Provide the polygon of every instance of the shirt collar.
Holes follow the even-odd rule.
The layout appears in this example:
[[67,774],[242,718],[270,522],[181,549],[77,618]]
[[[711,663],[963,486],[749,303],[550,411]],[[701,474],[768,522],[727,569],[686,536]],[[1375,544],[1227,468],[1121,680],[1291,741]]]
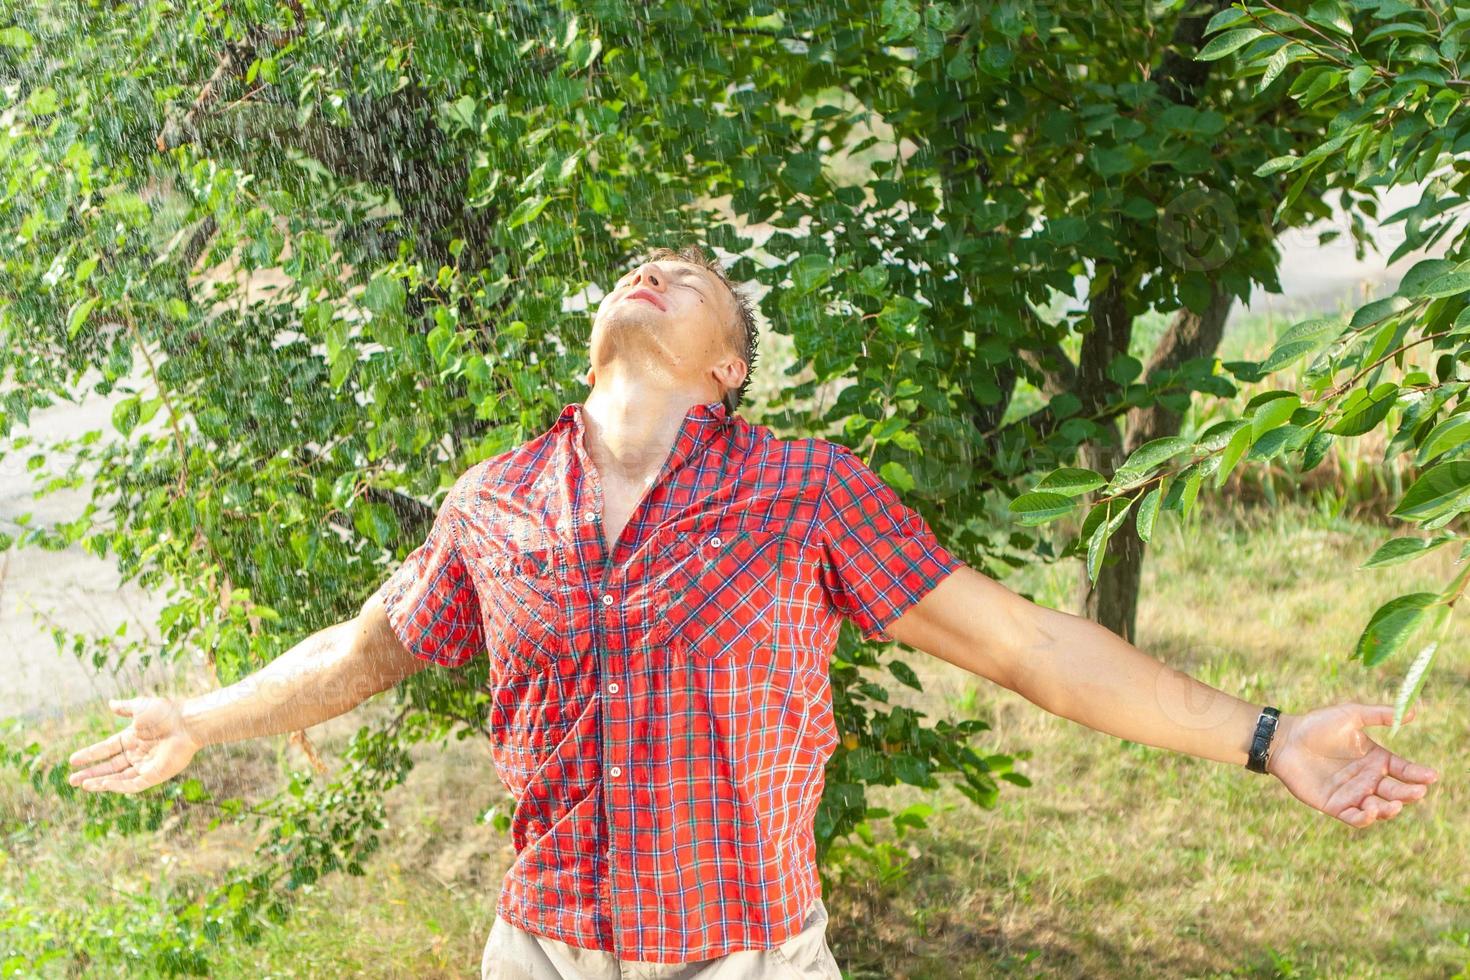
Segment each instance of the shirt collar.
[[[722,399],[706,403],[696,403],[688,409],[677,433],[665,467],[665,472],[672,472],[710,443],[721,430],[733,424],[733,419]],[[570,402],[563,409],[553,428],[570,432],[574,445],[585,447],[585,422],[582,412],[584,402]]]

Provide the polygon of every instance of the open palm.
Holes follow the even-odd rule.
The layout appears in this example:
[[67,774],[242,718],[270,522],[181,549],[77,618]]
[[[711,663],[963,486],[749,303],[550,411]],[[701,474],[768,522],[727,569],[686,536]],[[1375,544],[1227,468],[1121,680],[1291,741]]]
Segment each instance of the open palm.
[[[1319,708],[1296,717],[1278,736],[1282,742],[1272,749],[1267,770],[1280,779],[1297,799],[1354,827],[1364,828],[1377,820],[1391,819],[1407,804],[1422,798],[1439,775],[1428,766],[1412,763],[1373,741],[1362,729],[1368,725],[1392,725],[1393,706],[1345,703]],[[1415,717],[1413,708],[1405,716],[1405,723]]]
[[69,765],[89,767],[69,774],[69,784],[92,792],[105,791],[135,793],[171,778],[186,767],[200,746],[185,727],[178,703],[168,698],[140,697],[109,702],[114,712],[134,719],[128,727],[106,739],[79,750],[70,757]]

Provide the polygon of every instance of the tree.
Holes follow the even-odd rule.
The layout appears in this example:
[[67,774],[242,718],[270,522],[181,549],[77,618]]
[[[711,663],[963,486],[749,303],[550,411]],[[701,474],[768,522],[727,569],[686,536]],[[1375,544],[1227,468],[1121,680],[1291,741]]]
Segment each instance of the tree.
[[[360,1],[114,4],[47,0],[0,28],[0,225],[1,431],[53,486],[88,481],[94,500],[73,522],[15,529],[6,546],[85,546],[145,586],[171,589],[158,624],[162,644],[57,633],[97,666],[203,650],[222,684],[258,668],[322,622],[345,618],[424,532],[438,496],[462,470],[539,432],[580,389],[588,324],[574,301],[651,246],[695,238],[739,256],[731,273],[770,287],[764,312],[797,349],[789,387],[762,418],[784,435],[824,434],[855,446],[974,565],[993,572],[1053,553],[1048,540],[986,523],[992,496],[1070,501],[1120,478],[1106,447],[1152,413],[1167,432],[1196,391],[1230,395],[1251,366],[1222,367],[1210,356],[1226,298],[1273,279],[1270,230],[1319,215],[1328,169],[1282,195],[1266,161],[1305,155],[1331,104],[1260,94],[1185,57],[1201,30],[1195,11],[1126,7],[1105,18],[1084,7],[885,2],[820,5]],[[148,830],[172,810],[211,805],[231,818],[267,821],[257,862],[144,917],[105,913],[67,923],[36,945],[173,972],[205,969],[217,935],[257,936],[260,912],[282,922],[296,888],[336,869],[356,873],[377,845],[382,795],[407,774],[409,743],[487,734],[484,661],[451,676],[430,672],[400,686],[394,720],[357,733],[342,773],[294,776],[285,793],[253,809],[187,779],[136,799],[79,798],[38,745],[6,752],[31,780],[86,808],[94,829]],[[976,805],[993,805],[1001,780],[1026,785],[1011,756],[970,746],[983,720],[921,722],[871,672],[919,687],[911,668],[844,631],[831,672],[843,744],[831,761],[817,831],[820,853],[893,861],[901,851],[871,842],[870,821],[922,827],[924,804],[894,815],[867,805],[866,786],[901,781],[932,790],[946,773]],[[112,429],[46,447],[25,431],[30,410],[91,389],[120,398]],[[1238,201],[1240,245],[1208,269],[1174,228],[1195,194]],[[1188,311],[1149,370],[1125,355],[1131,322],[1142,310]],[[1093,573],[1121,513],[1117,497],[1097,503],[1067,554],[1088,554]],[[1043,310],[1088,275],[1088,306],[1050,317]],[[758,252],[725,215],[777,229]],[[1080,334],[1084,353],[1071,372],[1055,352]],[[1105,470],[1078,477],[1078,447]],[[845,181],[831,164],[848,161],[860,176]],[[1035,490],[1034,475],[1069,467]]]
[[[988,538],[969,529],[981,493],[998,490],[1014,495],[1029,473],[1076,460],[1107,475],[1143,444],[1175,436],[1194,391],[1231,395],[1235,386],[1213,359],[1231,303],[1257,284],[1277,290],[1275,235],[1330,213],[1319,196],[1298,194],[1283,207],[1277,181],[1253,174],[1260,163],[1310,146],[1329,115],[1287,99],[1281,85],[1261,92],[1192,55],[1217,4],[1112,6],[1103,18],[1094,4],[973,5],[892,1],[843,5],[701,4],[638,11],[615,2],[582,7],[600,37],[645,36],[618,58],[603,57],[596,84],[636,105],[677,104],[678,111],[650,111],[661,137],[646,159],[675,183],[692,174],[737,217],[777,228],[762,247],[767,263],[741,262],[736,271],[770,287],[767,310],[777,331],[793,337],[799,356],[778,422],[793,428],[813,425],[810,399],[825,386],[844,386],[815,420],[865,448],[886,479],[941,508],[946,528],[998,563],[1048,556],[1048,544],[1007,530]],[[1080,605],[1085,613],[1132,639],[1143,546],[1130,525],[1119,528],[1103,568],[1083,567]],[[1136,320],[1149,311],[1174,317],[1145,365],[1130,353]],[[737,254],[749,251],[715,216],[702,234]],[[1082,304],[1049,312],[1082,279]],[[1033,387],[1045,403],[1024,405]],[[741,25],[722,34],[710,22]],[[1080,339],[1075,361],[1063,348]],[[864,166],[835,166],[856,156]]]
[[[1257,380],[1289,364],[1304,363],[1303,391],[1265,390],[1247,402],[1244,418],[1226,419],[1151,453],[1141,450],[1128,460],[1087,515],[1097,549],[1105,548],[1115,515],[1135,509],[1140,528],[1151,528],[1159,512],[1187,513],[1206,477],[1218,487],[1237,464],[1296,456],[1302,473],[1319,464],[1335,441],[1380,432],[1389,435],[1384,462],[1400,456],[1421,470],[1391,511],[1412,532],[1388,538],[1364,565],[1375,568],[1415,560],[1445,545],[1460,544],[1460,562],[1470,558],[1463,531],[1470,499],[1470,273],[1463,192],[1470,186],[1470,116],[1463,111],[1469,10],[1432,2],[1413,6],[1392,0],[1348,4],[1319,0],[1304,15],[1269,5],[1238,4],[1213,16],[1201,60],[1237,59],[1239,76],[1258,79],[1258,87],[1286,86],[1299,104],[1333,111],[1324,137],[1304,153],[1283,154],[1260,165],[1257,174],[1284,182],[1283,208],[1326,176],[1364,190],[1423,183],[1420,202],[1384,219],[1385,225],[1402,224],[1405,236],[1388,260],[1444,242],[1444,257],[1417,262],[1404,276],[1393,295],[1368,303],[1348,317],[1316,317],[1291,326],[1252,373]],[[1470,562],[1440,590],[1396,596],[1371,614],[1350,657],[1370,669],[1418,647],[1401,676],[1394,731],[1417,698],[1470,581]]]

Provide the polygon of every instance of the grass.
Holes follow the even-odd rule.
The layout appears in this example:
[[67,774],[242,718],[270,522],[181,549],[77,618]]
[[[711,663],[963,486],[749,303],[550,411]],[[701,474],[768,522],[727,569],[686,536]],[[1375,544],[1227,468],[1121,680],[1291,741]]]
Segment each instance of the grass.
[[[1458,751],[1470,734],[1463,707],[1470,678],[1462,662],[1441,661],[1426,688],[1418,718],[1389,743],[1394,750],[1440,769],[1442,781],[1394,820],[1359,832],[1302,806],[1271,778],[1113,738],[1040,710],[1014,694],[922,653],[909,655],[927,690],[907,693],[932,717],[986,717],[995,727],[976,740],[977,748],[1034,753],[1021,768],[1036,782],[1029,790],[1005,785],[997,808],[981,812],[949,788],[930,801],[942,806],[927,829],[905,839],[913,858],[904,877],[888,887],[845,875],[825,898],[833,916],[828,939],[849,977],[973,978],[1011,976],[1136,977],[1444,977],[1467,965],[1470,916],[1470,820]],[[1150,653],[1236,695],[1298,711],[1333,701],[1391,699],[1402,663],[1371,672],[1343,660],[1369,612],[1390,595],[1443,582],[1454,555],[1448,548],[1417,563],[1376,571],[1354,570],[1386,533],[1381,527],[1324,518],[1306,508],[1228,513],[1204,501],[1189,523],[1163,522],[1146,564],[1139,644]],[[271,932],[259,947],[225,951],[214,977],[473,977],[492,918],[498,886],[511,857],[510,842],[479,818],[504,798],[483,745],[470,741],[415,748],[418,766],[391,799],[386,847],[368,862],[366,878],[338,875],[311,888],[287,928]],[[74,832],[76,814],[50,811],[26,789],[3,784],[0,804],[6,835],[0,874],[0,907],[54,908],[71,903],[116,901],[112,889],[163,888],[189,874],[208,874],[251,848],[234,830],[200,834],[181,827],[161,835],[87,842]],[[208,749],[189,772],[208,781],[231,779],[262,796],[304,760],[280,738]],[[82,711],[31,733],[61,754],[113,728],[112,718]],[[1066,609],[1074,565],[1027,567],[1008,584]],[[366,713],[390,708],[382,697],[310,733],[326,759],[333,760]],[[873,803],[900,807],[918,798],[911,786],[875,790]]]
[[[956,805],[917,836],[909,879],[888,893],[874,893],[855,882],[831,897],[833,948],[852,977],[1145,976],[1234,977],[1446,977],[1470,961],[1463,934],[1470,919],[1470,831],[1459,751],[1470,731],[1463,709],[1469,679],[1462,663],[1442,662],[1425,690],[1418,718],[1389,742],[1386,728],[1369,731],[1397,752],[1436,766],[1442,778],[1427,797],[1392,820],[1358,831],[1303,806],[1272,778],[1107,736],[1038,709],[1018,696],[933,658],[915,657],[932,702],[993,721],[983,747],[1034,753],[1023,769],[1036,783],[1029,791],[1006,787],[994,811],[978,811],[953,790],[940,797]],[[1384,535],[1383,529],[1292,510],[1238,514],[1202,511],[1186,525],[1164,528],[1146,562],[1138,644],[1157,657],[1237,696],[1298,711],[1339,701],[1391,701],[1403,663],[1372,671],[1343,659],[1373,607],[1398,592],[1441,584],[1454,555],[1379,572],[1354,570]],[[1066,609],[1075,567],[1026,568],[1009,584]],[[903,806],[911,789],[894,786],[877,794],[877,805]]]

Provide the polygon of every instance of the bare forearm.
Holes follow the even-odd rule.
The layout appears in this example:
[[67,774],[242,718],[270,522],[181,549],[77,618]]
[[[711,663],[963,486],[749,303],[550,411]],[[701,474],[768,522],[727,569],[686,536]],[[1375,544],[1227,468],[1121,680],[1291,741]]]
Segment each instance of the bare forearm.
[[[1244,765],[1261,706],[1232,696],[1167,665],[1090,620],[1056,610],[1041,608],[1032,618],[1028,648],[1019,654],[1015,691],[1042,708],[1090,727],[1125,739],[1227,763]],[[1283,713],[1283,727],[1291,720]]]
[[364,654],[362,627],[358,620],[349,620],[314,633],[263,668],[229,686],[188,699],[182,706],[184,723],[200,745],[239,740],[304,729],[347,712],[367,698],[394,684],[398,678],[368,668],[370,661]]

